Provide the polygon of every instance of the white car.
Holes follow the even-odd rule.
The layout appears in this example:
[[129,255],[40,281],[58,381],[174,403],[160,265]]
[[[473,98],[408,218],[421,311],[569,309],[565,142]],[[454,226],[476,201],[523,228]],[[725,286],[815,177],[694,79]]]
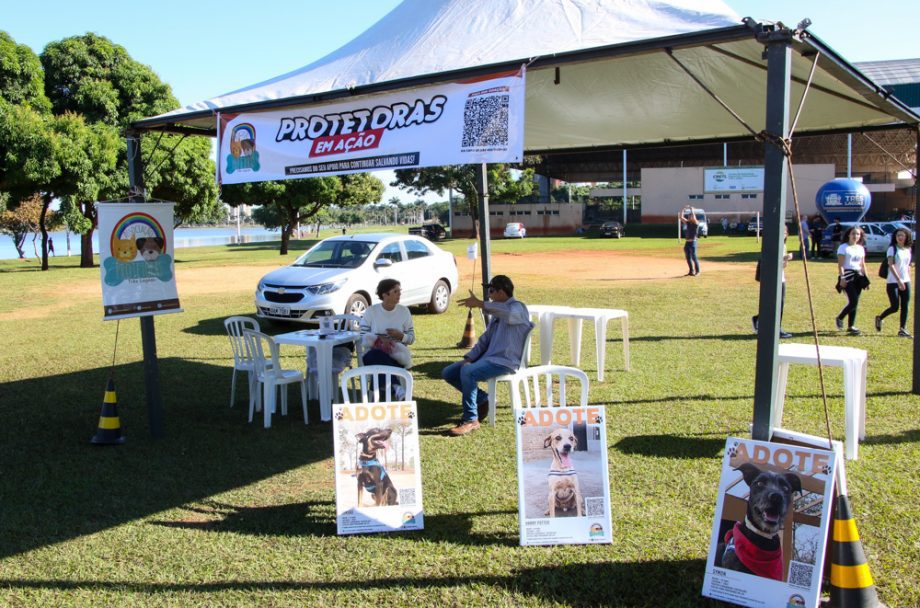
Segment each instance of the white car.
[[451,294],[458,287],[458,273],[455,257],[423,238],[389,233],[338,236],[321,241],[288,266],[272,271],[260,280],[255,295],[256,310],[259,317],[273,320],[318,322],[319,317],[345,313],[361,315],[371,303],[380,301],[376,294],[377,283],[384,278],[393,278],[401,283],[401,305],[427,305],[429,312],[440,314],[448,308]]
[[503,234],[504,238],[519,238],[523,239],[526,235],[526,230],[525,226],[521,223],[517,222],[508,223],[505,228]]

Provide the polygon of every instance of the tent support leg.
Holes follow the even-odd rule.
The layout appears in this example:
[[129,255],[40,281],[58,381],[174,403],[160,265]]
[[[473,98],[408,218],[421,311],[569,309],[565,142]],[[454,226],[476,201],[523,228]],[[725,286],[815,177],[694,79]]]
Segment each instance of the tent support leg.
[[[781,256],[784,234],[785,204],[788,179],[785,154],[775,143],[764,142],[765,163],[764,202],[764,236],[762,248],[759,311],[759,326],[756,355],[753,423],[752,438],[767,441],[772,434],[771,423],[775,395],[782,272]],[[783,29],[770,32],[764,42],[766,46],[767,72],[766,132],[777,138],[788,139],[791,50],[790,44],[792,31]]]
[[[155,329],[153,316],[141,316],[140,322],[144,363],[144,372],[149,425],[151,435],[155,440],[165,437],[164,415],[160,390]],[[127,135],[127,147],[129,182],[129,201],[139,203],[144,202],[144,191],[143,164],[140,145],[140,135],[130,131]]]
[[[920,128],[918,128],[916,134],[915,171],[915,209],[914,218],[920,217],[920,184],[917,180],[920,175],[917,168],[920,168]],[[916,337],[913,341],[913,373],[912,392],[915,394],[920,394],[920,341]],[[917,295],[915,290],[913,295],[914,303],[914,336],[917,336],[920,331],[920,312],[917,305]],[[920,244],[915,239],[912,254],[914,260],[920,260]]]
[[[479,203],[480,251],[481,255],[483,300],[489,299],[487,286],[492,277],[491,272],[490,230],[489,202],[487,164],[483,163],[476,166],[476,187],[479,192]],[[484,319],[488,322],[488,316],[484,314]]]

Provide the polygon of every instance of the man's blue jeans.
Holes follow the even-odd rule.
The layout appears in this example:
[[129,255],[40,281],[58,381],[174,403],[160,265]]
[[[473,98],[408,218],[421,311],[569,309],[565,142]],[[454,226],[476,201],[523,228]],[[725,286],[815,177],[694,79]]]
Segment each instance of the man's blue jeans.
[[691,274],[699,274],[700,270],[700,265],[697,253],[697,240],[685,241],[684,248],[685,257]]
[[461,421],[465,422],[478,419],[477,404],[488,400],[488,393],[478,390],[478,382],[502,375],[511,373],[515,370],[484,360],[471,363],[460,361],[450,364],[442,370],[442,378],[457,389],[461,391],[463,411]]

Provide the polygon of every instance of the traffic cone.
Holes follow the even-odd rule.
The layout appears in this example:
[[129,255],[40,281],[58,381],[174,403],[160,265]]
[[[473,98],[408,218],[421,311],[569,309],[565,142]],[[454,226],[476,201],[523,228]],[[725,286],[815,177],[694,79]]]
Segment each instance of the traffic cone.
[[879,601],[851,511],[848,498],[845,494],[840,494],[837,499],[833,524],[830,598],[829,606],[833,608],[874,608],[879,606]]
[[457,345],[458,348],[472,348],[475,344],[475,333],[473,319],[472,309],[469,309],[465,327],[462,339]]
[[95,445],[119,445],[124,443],[124,438],[121,434],[121,426],[117,411],[117,399],[115,389],[114,380],[110,378],[108,382],[104,397],[103,403],[96,434],[91,438],[91,443]]

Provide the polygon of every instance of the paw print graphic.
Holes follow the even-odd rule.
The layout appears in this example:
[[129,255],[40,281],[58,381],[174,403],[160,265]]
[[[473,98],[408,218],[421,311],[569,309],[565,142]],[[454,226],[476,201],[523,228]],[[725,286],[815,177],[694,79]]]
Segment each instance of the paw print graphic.
[[335,416],[336,420],[342,420],[344,416],[343,411],[340,409],[336,411]]
[[415,418],[415,412],[411,411],[408,413],[408,417],[410,420]]
[[730,458],[733,458],[737,453],[737,446],[738,446],[737,442],[734,442],[728,449],[728,454]]
[[830,472],[830,466],[829,464],[825,464],[822,468],[822,472],[824,475],[828,475]]
[[522,426],[524,426],[526,423],[526,419],[524,415],[520,415],[517,420],[518,424]]
[[595,416],[594,421],[595,423],[599,424],[603,422],[603,417],[599,414]]

